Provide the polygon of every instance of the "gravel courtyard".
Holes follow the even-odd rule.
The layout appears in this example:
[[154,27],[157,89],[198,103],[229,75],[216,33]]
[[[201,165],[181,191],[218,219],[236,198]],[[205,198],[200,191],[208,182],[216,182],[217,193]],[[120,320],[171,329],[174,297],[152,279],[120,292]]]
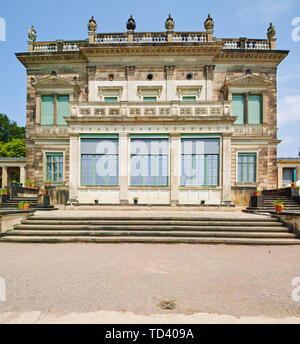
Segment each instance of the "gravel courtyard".
[[[198,313],[233,316],[238,318],[243,317],[267,317],[275,319],[300,316],[300,302],[292,301],[292,280],[296,277],[300,277],[300,250],[298,246],[287,247],[204,245],[150,245],[134,244],[104,245],[76,244],[54,245],[10,244],[0,244],[0,276],[6,280],[6,302],[0,302],[0,322],[9,322],[24,312],[36,312],[49,316],[65,316],[71,313],[109,312],[114,311],[121,315],[129,312],[137,316],[146,316],[156,314],[182,315],[191,316]],[[175,310],[163,310],[159,307],[160,301],[173,301],[176,306]],[[23,322],[31,322],[36,318],[24,317]]]

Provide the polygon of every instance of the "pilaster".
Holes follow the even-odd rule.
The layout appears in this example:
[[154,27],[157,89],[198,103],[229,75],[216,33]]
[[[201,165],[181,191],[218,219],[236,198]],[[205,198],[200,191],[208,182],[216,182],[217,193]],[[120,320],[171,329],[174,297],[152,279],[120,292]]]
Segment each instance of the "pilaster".
[[223,135],[222,140],[222,188],[223,186],[222,193],[222,204],[231,204],[231,151],[231,135]]
[[170,194],[170,202],[173,206],[179,203],[179,197],[180,175],[180,133],[170,133],[170,185],[171,189]]
[[70,151],[69,172],[69,203],[74,203],[78,202],[78,191],[77,191],[79,179],[78,172],[80,162],[79,157],[79,149],[78,151],[79,143],[79,136],[77,135],[71,135],[70,138]]
[[128,191],[128,181],[129,175],[128,177],[129,149],[129,135],[126,131],[125,133],[120,133],[119,136],[119,171],[120,193],[120,203],[123,204],[127,204],[129,203],[128,196],[129,198]]

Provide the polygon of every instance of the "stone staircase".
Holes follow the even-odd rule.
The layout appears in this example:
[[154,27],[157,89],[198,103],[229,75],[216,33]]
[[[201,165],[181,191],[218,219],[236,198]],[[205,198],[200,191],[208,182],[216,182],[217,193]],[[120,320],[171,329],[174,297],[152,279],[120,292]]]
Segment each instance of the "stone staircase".
[[300,212],[300,204],[294,200],[288,197],[283,195],[279,196],[265,195],[264,198],[264,204],[263,208],[259,209],[255,208],[251,208],[251,207],[247,208],[246,212],[265,213],[270,211],[274,211],[273,201],[279,200],[284,203],[284,211],[291,212]]
[[0,207],[1,210],[10,209],[18,209],[18,206],[20,202],[25,201],[29,203],[30,207],[30,209],[35,210],[53,210],[54,208],[54,206],[43,206],[39,204],[38,203],[38,198],[36,197],[13,197],[11,198],[4,202],[6,203],[1,204]]
[[144,243],[227,244],[281,245],[300,245],[300,239],[279,221],[269,216],[253,215],[236,216],[233,212],[231,216],[215,216],[211,214],[200,217],[187,217],[163,216],[155,215],[151,217],[127,216],[84,217],[48,216],[30,216],[19,225],[15,225],[13,230],[7,232],[4,236],[0,237],[0,242],[25,243]]

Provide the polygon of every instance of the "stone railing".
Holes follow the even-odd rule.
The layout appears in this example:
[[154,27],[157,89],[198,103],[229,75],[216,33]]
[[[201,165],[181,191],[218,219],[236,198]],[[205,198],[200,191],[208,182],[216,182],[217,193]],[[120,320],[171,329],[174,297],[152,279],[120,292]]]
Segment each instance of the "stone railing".
[[205,32],[146,32],[144,33],[129,32],[125,33],[102,33],[104,34],[91,33],[89,39],[78,41],[61,41],[61,40],[49,42],[29,42],[29,51],[34,52],[47,53],[61,51],[79,51],[81,47],[92,45],[121,44],[150,44],[173,43],[204,43],[208,42],[223,43],[223,49],[228,50],[266,50],[275,49],[275,40],[261,39],[249,39],[245,38],[233,39],[217,39],[213,38],[211,33]]
[[117,104],[109,104],[102,102],[97,103],[86,103],[72,104],[72,116],[84,117],[89,116],[101,117],[110,116],[140,117],[147,116],[167,117],[170,116],[218,116],[229,115],[229,110],[230,108],[228,103],[217,103],[197,102],[193,105],[176,102],[162,102],[147,104],[140,102],[135,102],[129,103],[125,102],[121,102]]
[[258,50],[270,50],[270,44],[269,40],[249,39],[243,38],[239,38],[241,39],[222,39],[223,45],[223,49],[233,49]]

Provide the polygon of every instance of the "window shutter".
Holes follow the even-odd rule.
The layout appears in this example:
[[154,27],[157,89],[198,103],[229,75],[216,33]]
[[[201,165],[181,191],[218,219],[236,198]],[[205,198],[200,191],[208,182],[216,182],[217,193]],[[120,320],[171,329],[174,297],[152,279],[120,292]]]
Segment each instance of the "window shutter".
[[249,95],[248,104],[248,116],[249,116],[248,120],[249,124],[261,124],[262,120],[261,119],[262,115],[261,106],[261,96],[259,95]]
[[69,100],[69,96],[67,95],[63,95],[65,96],[58,96],[57,99],[58,104],[57,105],[57,124],[62,125],[66,125],[66,123],[63,117],[71,115],[70,114],[70,109]]
[[43,125],[51,125],[53,124],[54,114],[54,97],[52,96],[42,96],[41,123]]
[[244,124],[245,120],[245,99],[244,95],[233,95],[232,98],[232,115],[238,117],[235,123],[236,124]]

